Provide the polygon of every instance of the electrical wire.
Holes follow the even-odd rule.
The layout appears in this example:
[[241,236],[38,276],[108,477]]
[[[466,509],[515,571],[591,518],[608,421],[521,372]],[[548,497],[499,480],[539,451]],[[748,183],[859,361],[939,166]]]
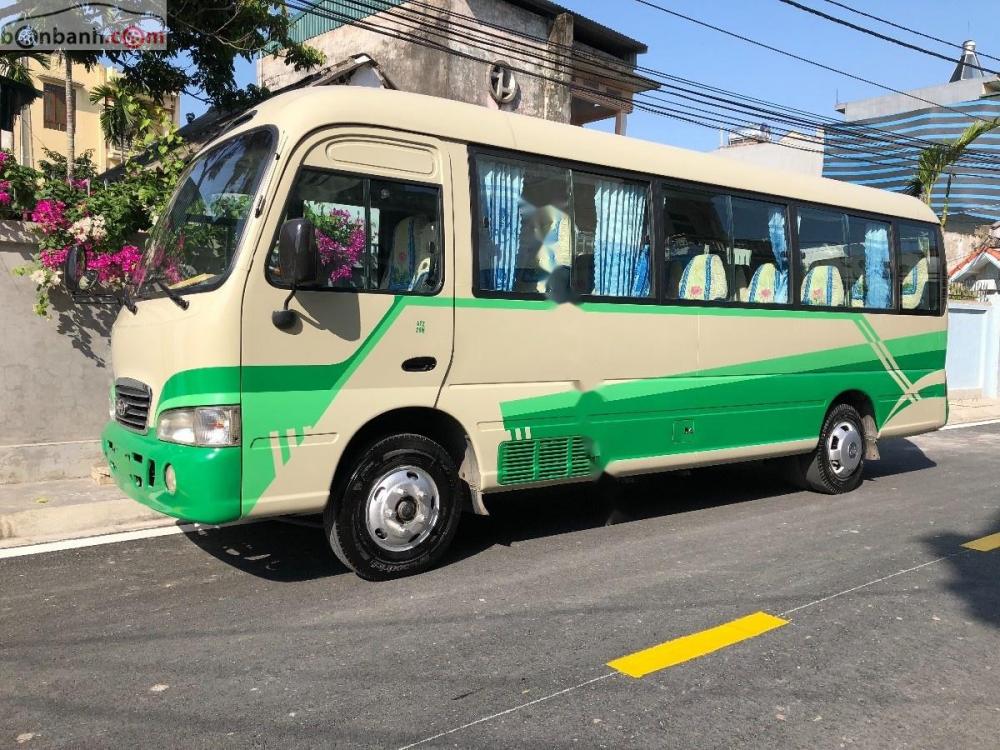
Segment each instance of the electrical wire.
[[[722,109],[753,111],[771,119],[793,124],[797,127],[822,128],[828,136],[833,133],[844,142],[865,139],[877,143],[886,141],[911,144],[922,149],[940,143],[933,141],[882,129],[868,125],[848,124],[841,121],[717,88],[652,69],[636,66],[635,71],[652,77],[663,88],[672,89],[662,93],[690,100],[694,99],[677,92],[682,91],[695,97],[712,99],[723,102]],[[607,59],[571,46],[561,44],[517,30],[512,30],[418,0],[410,0],[406,5],[426,8],[434,13],[423,13],[408,7],[389,5],[383,0],[381,5],[357,0],[337,0],[342,7],[345,2],[365,6],[369,11],[392,17],[401,17],[400,13],[414,14],[438,23],[447,18],[450,25],[481,34],[483,25],[503,32],[507,37],[514,36],[530,40],[532,54],[544,55],[552,54],[552,48],[562,49],[574,60],[581,58],[619,76],[627,75],[618,66],[609,66]],[[1000,155],[975,149],[967,149],[961,161],[967,163],[976,160],[1000,164]],[[728,103],[718,97],[701,93],[698,88],[720,92],[730,97]],[[473,26],[454,23],[453,18],[471,22]],[[781,112],[794,113],[795,117],[791,120]],[[696,88],[679,87],[674,81]],[[743,104],[739,99],[756,103],[752,105]],[[721,106],[713,102],[707,102],[712,106]]]
[[[885,18],[859,10],[837,0],[823,0],[825,2],[858,15],[923,38],[949,46],[964,50],[965,46],[956,42],[952,42],[908,27],[894,22]],[[988,54],[977,51],[977,56],[1000,62],[1000,57],[996,57]]]
[[[471,55],[434,41],[428,37],[441,36],[450,43],[463,36],[419,23],[419,30],[423,32],[423,36],[415,36],[399,29],[390,29],[337,12],[307,0],[299,0],[289,4],[295,10],[311,12],[346,25],[350,25],[422,46],[427,46],[451,54],[489,64],[488,60]],[[638,109],[693,124],[714,129],[719,125],[730,127],[744,127],[754,123],[730,117],[710,116],[711,126],[691,110],[698,110],[689,106],[676,105],[668,107],[657,101],[639,103],[635,105]],[[876,161],[867,153],[856,158],[865,162],[896,169],[907,169],[906,161],[913,161],[914,157],[896,157],[893,163]],[[575,84],[576,89],[626,104],[632,103],[630,99]],[[388,9],[360,0],[351,3],[354,7],[382,13]],[[530,70],[516,69],[523,74],[565,85],[565,79],[556,79]],[[496,40],[486,44],[481,40],[476,40],[477,45],[489,51],[510,51],[509,47],[499,46]],[[804,148],[782,143],[778,145],[804,151],[817,152],[816,141],[806,138],[809,147]],[[520,61],[539,66],[539,57],[529,60],[519,57]],[[852,148],[834,144],[838,147],[851,152]],[[978,171],[992,171],[987,167],[979,167]],[[410,28],[415,28],[411,18]]]
[[[905,48],[930,56],[950,62],[955,63],[954,57],[930,50],[919,46],[861,26],[800,3],[795,0],[778,0],[782,3],[804,12],[811,14],[826,20]],[[998,71],[967,63],[963,63],[968,67],[973,68],[985,73],[1000,75]]]
[[664,13],[743,41],[747,43],[819,68],[831,72],[901,95],[923,102],[937,108],[953,112],[972,119],[979,120],[984,119],[969,114],[959,109],[878,82],[776,47],[746,36],[661,6],[648,0],[634,0],[636,2]]

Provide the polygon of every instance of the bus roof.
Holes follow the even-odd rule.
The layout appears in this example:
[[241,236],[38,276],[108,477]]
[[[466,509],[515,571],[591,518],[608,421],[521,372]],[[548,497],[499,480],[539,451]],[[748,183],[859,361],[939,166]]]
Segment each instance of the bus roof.
[[754,192],[926,222],[939,223],[936,214],[918,198],[841,181],[764,168],[713,155],[567,125],[441,98],[392,90],[345,86],[323,86],[300,89],[279,95],[254,107],[254,115],[220,137],[265,124],[274,124],[288,134],[290,144],[320,127],[344,124],[389,128],[474,144],[548,156],[627,171],[655,175],[733,189]]

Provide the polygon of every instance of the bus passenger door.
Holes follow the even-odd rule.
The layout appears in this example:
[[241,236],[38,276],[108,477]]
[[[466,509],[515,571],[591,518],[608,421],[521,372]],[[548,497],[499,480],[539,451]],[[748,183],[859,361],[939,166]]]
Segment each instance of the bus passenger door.
[[[453,236],[443,217],[451,216],[451,167],[447,150],[434,140],[371,129],[337,130],[312,136],[294,152],[278,182],[247,281],[242,328],[243,454],[243,515],[321,511],[326,504],[336,463],[351,437],[370,420],[393,409],[435,406],[451,358],[453,333]],[[284,220],[306,218],[314,228],[319,260],[317,280],[300,288],[287,306],[296,314],[292,326],[282,330],[272,322],[272,312],[282,309],[291,287],[283,278],[275,242]]]

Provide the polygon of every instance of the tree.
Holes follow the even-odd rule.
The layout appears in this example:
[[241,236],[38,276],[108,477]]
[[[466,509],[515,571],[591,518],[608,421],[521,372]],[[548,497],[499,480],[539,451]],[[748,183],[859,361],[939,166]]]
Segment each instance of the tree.
[[64,54],[65,74],[66,129],[67,147],[66,162],[67,166],[66,173],[66,179],[71,182],[74,178],[75,158],[75,127],[76,123],[75,112],[75,98],[73,88],[73,63],[71,58],[68,54]]
[[[943,174],[959,160],[974,141],[983,135],[1000,127],[1000,117],[989,120],[977,120],[952,142],[931,145],[920,153],[916,173],[907,185],[906,192],[916,197],[920,197],[927,205],[931,205],[934,187]],[[946,196],[941,218],[942,226],[947,222],[948,200]]]
[[292,38],[289,12],[283,0],[236,0],[222,13],[216,4],[197,0],[170,0],[167,11],[167,50],[111,50],[106,56],[120,69],[126,82],[147,92],[153,100],[161,100],[170,94],[182,92],[201,97],[210,104],[230,107],[244,105],[247,93],[234,84],[235,61],[240,58],[250,61],[261,52],[272,49],[296,70],[308,69],[323,63],[324,57],[321,52]]
[[5,77],[24,85],[33,86],[27,60],[32,59],[38,62],[44,68],[48,68],[50,63],[49,55],[42,53],[0,52],[0,77]]
[[100,125],[107,141],[116,146],[123,152],[129,152],[140,122],[145,118],[156,119],[162,108],[158,103],[153,102],[146,91],[120,78],[115,78],[92,89],[89,98],[92,104],[103,104],[103,109],[100,115]]

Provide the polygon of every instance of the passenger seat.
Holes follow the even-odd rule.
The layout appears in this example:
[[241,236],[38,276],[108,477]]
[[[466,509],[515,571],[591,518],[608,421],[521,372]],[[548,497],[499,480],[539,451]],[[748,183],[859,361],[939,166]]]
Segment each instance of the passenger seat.
[[397,224],[393,237],[393,244],[388,258],[387,269],[381,281],[380,288],[395,291],[419,291],[434,268],[439,267],[440,252],[438,246],[438,234],[429,220],[423,216],[414,216],[402,220]]
[[686,300],[699,300],[703,301],[724,300],[728,298],[728,284],[724,265],[721,258],[714,254],[702,254],[694,257],[690,260],[685,268],[680,280],[678,298]]
[[813,306],[823,306],[840,307],[844,305],[845,297],[845,292],[841,274],[837,266],[827,265],[813,265],[808,272],[803,280],[801,300],[803,304]]

